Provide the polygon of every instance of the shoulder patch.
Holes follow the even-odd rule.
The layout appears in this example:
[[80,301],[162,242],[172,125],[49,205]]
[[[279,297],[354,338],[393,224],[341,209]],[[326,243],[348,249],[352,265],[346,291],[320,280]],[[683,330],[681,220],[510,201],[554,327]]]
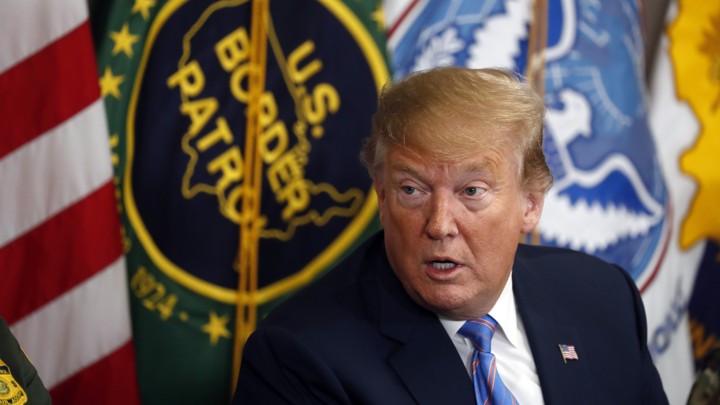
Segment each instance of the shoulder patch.
[[28,400],[27,394],[15,379],[8,365],[0,358],[0,405],[17,405],[26,404]]

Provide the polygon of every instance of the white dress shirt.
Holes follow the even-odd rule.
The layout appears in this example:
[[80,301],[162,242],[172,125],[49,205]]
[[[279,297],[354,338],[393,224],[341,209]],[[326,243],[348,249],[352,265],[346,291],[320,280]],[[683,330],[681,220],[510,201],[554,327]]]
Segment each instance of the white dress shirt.
[[[512,393],[521,405],[544,404],[542,393],[535,365],[522,322],[517,312],[512,285],[512,277],[509,278],[498,300],[489,313],[498,323],[499,327],[492,339],[491,346],[491,352],[495,355],[499,375],[505,385]],[[465,322],[439,317],[441,322],[454,344],[472,379],[472,360],[474,347],[471,341],[457,332]]]

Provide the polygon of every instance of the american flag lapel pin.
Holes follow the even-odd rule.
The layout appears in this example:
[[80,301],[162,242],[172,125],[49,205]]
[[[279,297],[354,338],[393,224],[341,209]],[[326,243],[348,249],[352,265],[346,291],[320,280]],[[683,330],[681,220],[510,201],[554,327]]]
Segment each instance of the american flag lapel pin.
[[558,346],[563,358],[564,363],[567,363],[568,360],[579,360],[579,358],[575,349],[574,345],[559,344]]

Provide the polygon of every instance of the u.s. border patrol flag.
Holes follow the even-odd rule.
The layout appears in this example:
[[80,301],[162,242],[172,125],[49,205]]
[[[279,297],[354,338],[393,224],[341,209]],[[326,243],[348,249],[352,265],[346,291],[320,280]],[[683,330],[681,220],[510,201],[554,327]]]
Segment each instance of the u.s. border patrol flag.
[[[651,111],[653,127],[663,151],[663,160],[672,163],[669,167],[683,182],[676,185],[678,201],[680,245],[694,256],[695,266],[687,265],[681,268],[688,280],[682,284],[692,288],[688,303],[688,290],[684,290],[684,302],[689,306],[690,324],[696,366],[702,366],[708,352],[720,346],[720,262],[718,252],[720,240],[720,218],[718,207],[720,196],[720,137],[720,78],[717,67],[720,56],[720,2],[672,1],[668,12],[666,29],[658,49],[651,88],[653,105]],[[697,268],[697,276],[692,284],[692,276]]]
[[369,177],[358,158],[362,138],[367,137],[379,90],[388,78],[380,7],[377,1],[289,0],[158,1],[140,0],[96,5],[96,33],[99,38],[100,77],[113,141],[119,206],[123,219],[140,387],[144,403],[185,404],[227,403],[234,385],[234,353],[266,312],[283,297],[311,281],[346,253],[370,229],[376,228],[376,202]]
[[636,280],[647,306],[649,344],[672,404],[685,401],[692,377],[689,341],[684,315],[693,271],[679,247],[677,223],[669,190],[667,176],[658,157],[655,141],[648,125],[644,78],[644,44],[637,2],[621,0],[593,2],[577,0],[551,0],[547,2],[547,18],[533,19],[533,2],[529,0],[387,1],[391,63],[395,76],[440,65],[456,65],[472,67],[501,66],[526,74],[529,49],[545,48],[542,65],[534,65],[533,75],[540,70],[545,79],[537,83],[543,92],[547,107],[545,149],[548,162],[555,178],[554,186],[547,196],[543,216],[532,242],[581,250],[621,265]]

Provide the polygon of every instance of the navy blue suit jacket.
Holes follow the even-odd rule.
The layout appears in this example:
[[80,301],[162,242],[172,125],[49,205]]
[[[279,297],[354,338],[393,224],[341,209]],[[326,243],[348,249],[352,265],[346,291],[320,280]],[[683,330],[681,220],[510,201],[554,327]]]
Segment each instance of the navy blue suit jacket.
[[[461,359],[436,315],[422,308],[409,298],[387,262],[382,232],[371,238],[331,272],[278,307],[262,322],[246,343],[234,403],[242,404],[475,404],[473,386]],[[584,254],[562,249],[520,245],[515,260],[512,277],[516,303],[527,333],[546,404],[666,404],[667,400],[658,373],[652,362],[646,343],[646,322],[641,298],[631,278],[621,269]],[[579,359],[564,362],[558,344],[574,345]]]

